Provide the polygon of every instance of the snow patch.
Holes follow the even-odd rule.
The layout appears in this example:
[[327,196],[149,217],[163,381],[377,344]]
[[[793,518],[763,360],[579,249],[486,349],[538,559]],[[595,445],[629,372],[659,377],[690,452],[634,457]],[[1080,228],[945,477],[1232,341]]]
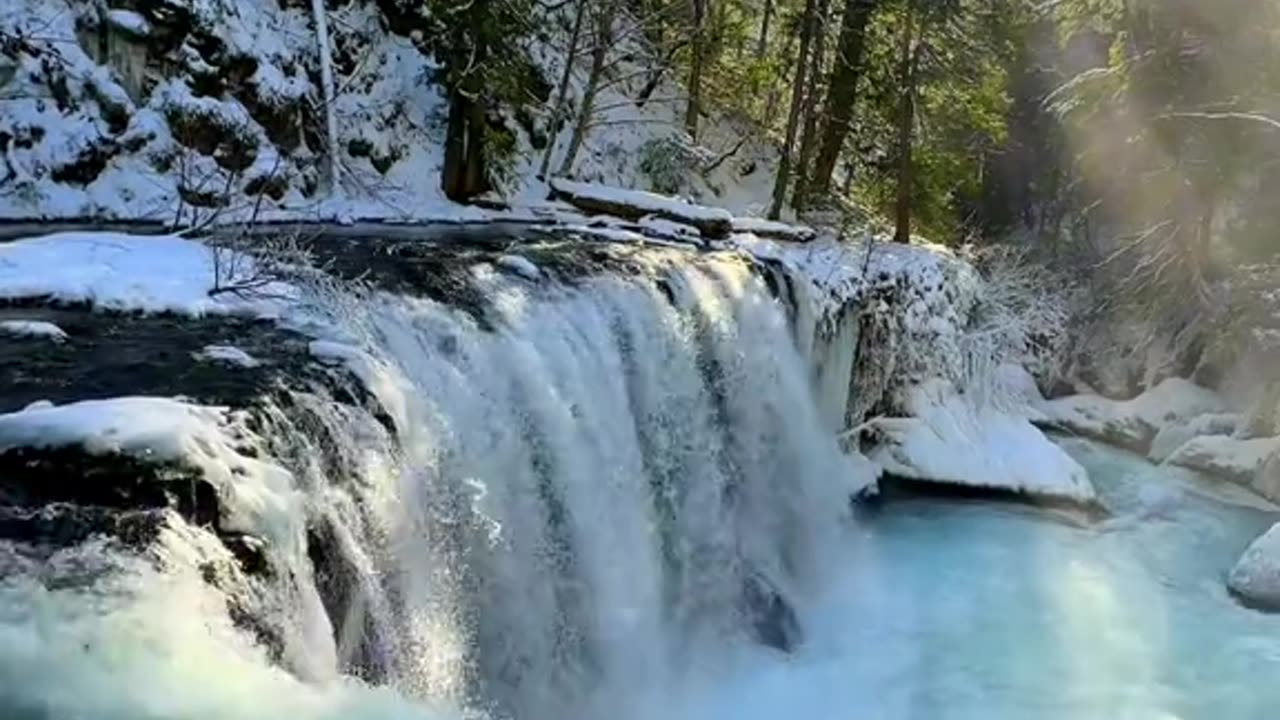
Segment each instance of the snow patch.
[[0,334],[5,334],[16,337],[33,338],[43,338],[58,343],[65,341],[68,337],[67,333],[55,324],[41,321],[21,320],[0,321]]

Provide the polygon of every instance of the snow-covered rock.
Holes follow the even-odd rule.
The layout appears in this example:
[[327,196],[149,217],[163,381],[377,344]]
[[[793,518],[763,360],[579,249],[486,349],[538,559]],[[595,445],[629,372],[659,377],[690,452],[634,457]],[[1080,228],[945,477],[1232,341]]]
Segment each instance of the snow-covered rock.
[[523,256],[511,254],[507,254],[499,257],[495,262],[500,268],[531,281],[535,281],[539,279],[542,274],[539,268],[532,262]]
[[1200,415],[1221,413],[1226,410],[1224,401],[1215,392],[1179,378],[1170,378],[1133,399],[1118,401],[1095,395],[1079,395],[1055,399],[1044,404],[1045,424],[1145,454],[1157,433],[1165,426],[1185,422]]
[[145,17],[134,11],[123,9],[112,9],[107,12],[107,20],[113,28],[140,38],[149,38],[153,31],[151,24]]
[[932,381],[913,390],[909,405],[914,417],[876,420],[873,425],[886,439],[870,456],[888,473],[918,480],[1013,492],[1035,497],[1089,504],[1096,501],[1096,494],[1085,469],[1023,417],[995,406],[978,407],[943,381]]
[[1211,413],[1186,420],[1174,422],[1161,427],[1152,441],[1147,457],[1155,462],[1162,462],[1169,458],[1173,453],[1189,441],[1200,436],[1228,436],[1234,434],[1241,419],[1237,413]]
[[1262,536],[1253,542],[1228,575],[1228,588],[1249,605],[1273,611],[1280,611],[1280,525],[1279,523]]
[[45,339],[57,343],[64,342],[68,337],[67,333],[55,324],[41,321],[25,320],[6,320],[0,322],[0,335],[5,335],[16,337]]
[[0,416],[0,452],[22,447],[47,448],[78,446],[92,454],[124,454],[148,460],[183,462],[201,471],[203,477],[215,487],[224,511],[218,522],[224,529],[247,533],[279,543],[281,547],[297,547],[301,544],[303,530],[299,525],[301,497],[289,472],[271,462],[244,455],[236,449],[252,438],[243,415],[224,408],[194,405],[167,398],[145,397],[124,397],[111,399],[84,401],[56,407],[43,405]]
[[222,345],[208,345],[196,354],[196,358],[205,361],[249,369],[259,367],[262,363],[247,352],[237,347]]
[[1228,436],[1217,435],[1195,437],[1182,445],[1169,456],[1166,463],[1195,470],[1243,484],[1252,484],[1268,459],[1280,449],[1280,438],[1262,438],[1241,440]]

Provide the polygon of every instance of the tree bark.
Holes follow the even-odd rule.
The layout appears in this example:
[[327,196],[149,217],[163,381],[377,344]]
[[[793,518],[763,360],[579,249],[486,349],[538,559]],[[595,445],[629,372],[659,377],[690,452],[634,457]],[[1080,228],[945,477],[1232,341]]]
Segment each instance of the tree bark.
[[538,176],[545,179],[549,169],[563,117],[570,83],[587,6],[587,0],[577,0],[565,65],[560,78],[553,110],[552,131],[541,162]]
[[755,51],[755,57],[759,59],[764,57],[767,51],[768,41],[768,36],[774,8],[774,0],[764,0],[760,28]]
[[466,197],[464,178],[465,174],[467,142],[467,126],[465,102],[458,90],[454,89],[449,92],[449,106],[444,147],[444,159],[441,177],[442,189],[447,198],[457,201],[464,201]]
[[804,105],[803,126],[796,165],[793,173],[797,179],[793,196],[793,206],[798,210],[804,209],[807,205],[808,196],[806,179],[808,175],[818,132],[819,105],[817,99],[820,93],[819,80],[825,58],[825,45],[826,33],[821,31],[828,14],[829,0],[819,0],[813,43],[814,47],[810,57],[810,65],[805,83],[806,89]]
[[560,167],[558,174],[568,175],[585,140],[594,112],[595,99],[598,92],[612,36],[613,14],[613,5],[611,0],[604,0],[596,10],[595,27],[593,35],[592,60],[588,77],[570,143]]
[[915,109],[915,72],[919,54],[920,43],[914,40],[916,15],[915,0],[908,0],[903,32],[901,39],[899,61],[899,73],[901,89],[898,124],[898,144],[896,220],[894,241],[898,243],[909,243],[911,234],[912,185],[913,179],[912,143]]
[[688,98],[685,117],[685,129],[691,139],[696,140],[698,128],[701,98],[703,68],[705,51],[705,31],[707,0],[692,0],[692,36],[690,69],[688,79]]
[[[441,174],[442,190],[448,198],[456,202],[466,202],[491,189],[485,149],[485,135],[487,127],[482,80],[476,73],[464,71],[462,75],[451,78],[449,90],[449,109],[446,132],[444,163]],[[488,0],[473,0],[465,22],[455,23],[454,47],[463,52],[470,47],[468,68],[482,67],[488,59],[488,49],[483,39],[475,36],[468,38],[468,29],[484,21]]]
[[784,204],[791,174],[791,152],[796,138],[804,96],[804,88],[812,38],[814,34],[817,16],[817,0],[806,0],[799,49],[795,72],[796,77],[792,87],[792,95],[784,141],[780,156],[771,205],[768,214],[769,219],[779,219]]
[[877,5],[877,0],[846,0],[837,53],[831,73],[824,109],[826,122],[816,159],[808,183],[808,192],[812,197],[829,194],[832,176],[842,148],[850,130],[866,45],[866,31],[871,17]]

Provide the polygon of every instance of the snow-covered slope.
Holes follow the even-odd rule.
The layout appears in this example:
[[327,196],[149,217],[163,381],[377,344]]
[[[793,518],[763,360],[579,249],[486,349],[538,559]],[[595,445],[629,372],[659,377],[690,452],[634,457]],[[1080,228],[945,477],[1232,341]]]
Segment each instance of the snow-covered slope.
[[[338,183],[329,183],[317,37],[307,4],[248,0],[64,0],[13,0],[0,9],[0,38],[10,38],[0,53],[0,155],[0,218],[127,218],[189,223],[207,219],[282,218],[333,219],[372,218],[462,220],[483,218],[481,211],[446,202],[439,184],[446,105],[434,75],[438,64],[420,49],[419,37],[390,21],[373,0],[348,3],[328,10],[335,74]],[[654,102],[636,105],[638,90],[650,76],[634,38],[618,48],[610,82],[596,100],[599,113],[571,172],[578,179],[686,195],[748,215],[762,212],[771,190],[773,147],[744,121],[728,116],[708,117],[697,146],[690,147],[677,116],[679,104],[656,99],[681,95],[671,79],[656,89]],[[536,176],[551,124],[549,103],[536,102],[502,121],[514,137],[516,153],[505,183],[506,196],[521,205],[546,200],[547,188]],[[563,69],[562,42],[554,29],[544,43],[532,38],[529,49],[546,87]],[[552,167],[556,169],[573,123],[560,123]],[[581,96],[584,71],[571,81],[570,102]],[[708,172],[699,171],[736,146],[737,151]]]

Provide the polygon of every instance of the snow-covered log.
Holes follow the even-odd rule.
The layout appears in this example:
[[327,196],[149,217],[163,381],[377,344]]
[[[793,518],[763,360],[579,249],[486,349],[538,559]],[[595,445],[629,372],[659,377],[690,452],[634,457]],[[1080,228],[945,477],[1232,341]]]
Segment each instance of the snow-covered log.
[[732,225],[734,233],[744,233],[754,235],[758,237],[793,242],[806,243],[816,238],[816,232],[810,227],[759,218],[742,217],[733,219]]
[[555,178],[549,181],[552,199],[563,200],[590,214],[606,214],[637,222],[646,216],[654,216],[695,227],[706,239],[727,239],[733,230],[733,217],[727,210],[682,202],[674,198],[650,193]]

